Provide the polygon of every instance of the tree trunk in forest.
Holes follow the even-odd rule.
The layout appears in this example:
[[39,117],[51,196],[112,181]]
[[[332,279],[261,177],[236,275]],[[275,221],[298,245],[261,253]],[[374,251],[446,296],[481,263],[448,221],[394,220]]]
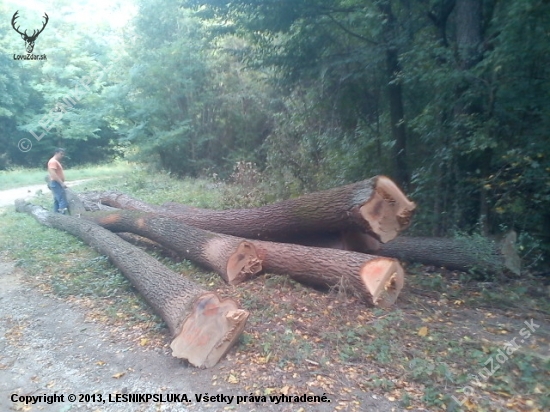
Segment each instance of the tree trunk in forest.
[[[481,47],[483,40],[482,22],[483,18],[483,2],[476,0],[456,0],[455,14],[456,40],[459,68],[464,71],[470,70],[483,60],[483,55]],[[478,219],[482,233],[487,236],[490,229],[489,216],[490,206],[488,202],[487,191],[484,187],[491,172],[491,167],[493,152],[492,148],[488,147],[470,156],[473,164],[469,167],[473,170],[479,170],[479,193],[478,198],[479,202]],[[480,102],[483,98],[480,92],[474,92],[467,90],[473,88],[472,80],[457,89],[457,102],[454,109],[454,114],[459,120],[461,137],[464,138],[475,132],[467,126],[470,120],[460,120],[460,117],[476,117],[482,119],[486,116],[486,110]],[[464,95],[470,95],[466,100]]]
[[[217,234],[189,226],[179,220],[170,217],[126,211],[105,213],[101,212],[86,213],[82,216],[112,231],[131,232],[148,238],[179,253],[195,262],[204,264],[209,263],[211,267],[228,267],[227,273],[238,271],[230,268],[237,267],[240,271],[244,262],[257,262],[256,268],[262,268],[271,273],[287,275],[300,282],[321,287],[351,287],[356,294],[372,305],[387,307],[394,303],[403,286],[404,273],[400,264],[393,259],[384,258],[352,252],[262,241],[250,241],[228,235]],[[244,280],[244,276],[230,278],[233,283]],[[228,261],[219,256],[232,256]],[[218,261],[214,266],[213,261]]]
[[389,106],[390,104],[390,122],[392,137],[395,143],[393,147],[395,166],[395,177],[400,185],[406,189],[409,185],[410,178],[407,163],[407,137],[405,119],[402,87],[400,78],[402,70],[399,61],[397,24],[390,1],[383,1],[378,3],[378,6],[382,12],[386,21],[384,25],[384,35],[386,43],[386,72],[388,80],[387,87]]
[[478,0],[456,0],[455,12],[456,14],[456,39],[461,69],[467,70],[478,64],[482,57],[480,47],[482,40],[482,2]]
[[298,240],[306,244],[349,250],[389,257],[409,262],[438,266],[467,272],[472,271],[483,274],[498,275],[505,273],[520,275],[521,269],[521,262],[515,246],[517,236],[515,232],[511,231],[498,242],[484,238],[454,238],[400,237],[386,244],[382,244],[375,239],[365,234],[358,232],[351,232],[340,234],[327,234],[323,237],[304,239]]
[[114,234],[88,221],[71,216],[51,213],[40,207],[18,200],[16,204],[16,211],[29,213],[41,224],[65,231],[77,237],[109,258],[141,294],[167,325],[173,338],[171,345],[173,356],[185,359],[195,367],[213,367],[238,339],[243,330],[249,314],[246,310],[239,309],[237,303],[231,299],[222,300],[214,293],[207,292],[199,286],[167,268],[145,252],[122,240]]
[[371,179],[348,185],[306,195],[296,198],[252,209],[212,210],[195,208],[186,206],[178,209],[151,205],[117,192],[91,193],[80,195],[93,203],[99,202],[118,208],[150,212],[176,218],[189,225],[219,233],[223,233],[246,238],[281,241],[305,234],[311,235],[328,231],[359,230],[369,233],[374,237],[384,243],[396,237],[398,233],[408,227],[416,205],[407,199],[401,190],[386,176],[378,176]]
[[428,16],[435,26],[437,30],[438,35],[437,36],[439,40],[441,46],[448,47],[447,32],[447,25],[448,19],[455,6],[456,0],[442,0],[433,4]]
[[396,178],[401,186],[407,188],[410,180],[407,163],[407,140],[406,129],[402,91],[402,87],[399,78],[401,69],[398,58],[398,50],[394,47],[390,47],[386,52],[386,59],[387,73],[389,77],[389,82],[387,87],[390,106],[390,117],[392,136],[395,143],[393,149],[395,162]]

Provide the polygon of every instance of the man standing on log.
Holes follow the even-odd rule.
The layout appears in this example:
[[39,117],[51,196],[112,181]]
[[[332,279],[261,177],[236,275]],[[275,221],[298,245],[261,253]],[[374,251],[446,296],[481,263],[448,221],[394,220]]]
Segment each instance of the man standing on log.
[[64,182],[65,180],[63,169],[60,160],[65,156],[65,149],[57,148],[54,153],[54,156],[49,160],[47,165],[49,176],[48,188],[52,191],[54,198],[54,213],[57,213],[68,214],[68,201],[67,203],[65,188],[67,187]]

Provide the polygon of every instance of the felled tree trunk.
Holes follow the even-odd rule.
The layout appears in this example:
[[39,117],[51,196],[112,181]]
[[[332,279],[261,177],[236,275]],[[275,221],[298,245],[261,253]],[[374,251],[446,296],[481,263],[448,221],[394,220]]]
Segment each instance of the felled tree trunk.
[[169,258],[175,261],[181,261],[180,255],[176,252],[151,240],[141,236],[126,232],[120,232],[116,233],[119,237],[127,242],[144,250],[155,253],[159,254],[161,256]]
[[252,209],[212,210],[181,206],[164,207],[147,204],[122,193],[116,192],[91,193],[83,195],[86,199],[95,203],[100,202],[116,208],[143,211],[174,217],[189,225],[210,231],[254,239],[285,241],[299,235],[312,235],[324,232],[352,230],[364,231],[383,243],[393,239],[409,225],[415,206],[390,179],[384,176],[378,176],[364,181],[319,192],[309,194],[296,198]]
[[193,365],[199,367],[213,367],[238,339],[243,330],[249,314],[246,310],[239,309],[237,303],[231,299],[221,299],[214,293],[208,292],[179,274],[170,270],[140,249],[122,240],[115,234],[88,221],[71,216],[50,213],[42,208],[22,201],[16,201],[16,211],[29,213],[41,224],[65,231],[79,238],[110,259],[142,295],[155,311],[166,323],[173,337],[171,345],[173,356],[187,360]]
[[367,248],[363,251],[379,255],[392,257],[411,262],[417,262],[437,266],[441,266],[451,269],[496,275],[507,273],[520,274],[520,260],[514,246],[514,233],[507,236],[500,244],[485,238],[436,238],[414,237],[401,237],[387,244],[381,244],[378,250],[374,251]]
[[156,219],[154,216],[134,211],[118,211],[114,212],[101,212],[87,213],[80,215],[84,218],[94,222],[114,232],[129,232],[149,239],[171,250],[177,251],[181,256],[217,273],[230,285],[235,285],[253,276],[262,270],[262,261],[247,240],[231,236],[210,232],[187,225],[177,226],[178,221],[174,219]]
[[357,232],[349,232],[341,234],[326,234],[322,237],[295,239],[300,243],[375,254],[376,255],[390,257],[409,262],[445,267],[452,270],[469,271],[494,275],[510,273],[520,276],[521,268],[521,262],[515,247],[517,235],[512,230],[499,241],[483,238],[467,237],[459,238],[400,237],[388,243],[382,244],[375,239],[365,234]]
[[85,205],[78,195],[69,188],[65,188],[66,199],[67,201],[70,215],[75,216],[86,211]]
[[351,252],[261,241],[246,240],[228,235],[216,234],[192,227],[174,218],[153,214],[137,213],[132,211],[106,212],[87,213],[83,216],[112,231],[130,232],[150,239],[180,253],[187,258],[203,264],[223,256],[232,256],[229,261],[223,260],[210,267],[241,267],[243,262],[256,262],[267,271],[274,273],[288,275],[301,282],[313,285],[325,287],[341,286],[350,287],[361,297],[370,304],[385,307],[393,305],[403,286],[404,274],[401,266],[396,260]]

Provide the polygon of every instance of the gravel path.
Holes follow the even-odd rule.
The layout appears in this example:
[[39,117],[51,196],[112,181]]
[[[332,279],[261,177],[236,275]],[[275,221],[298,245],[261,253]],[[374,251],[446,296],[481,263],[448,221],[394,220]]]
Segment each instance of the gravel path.
[[[13,205],[15,200],[21,198],[26,200],[30,200],[40,192],[44,193],[48,193],[50,192],[46,184],[33,185],[5,190],[0,190],[0,208]],[[92,180],[93,179],[86,179],[82,180],[67,182],[67,187],[73,187],[85,182]]]

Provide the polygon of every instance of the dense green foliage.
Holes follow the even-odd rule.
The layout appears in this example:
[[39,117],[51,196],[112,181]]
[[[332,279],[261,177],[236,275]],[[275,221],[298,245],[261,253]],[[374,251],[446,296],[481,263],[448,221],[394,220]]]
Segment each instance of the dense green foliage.
[[[274,197],[284,197],[381,174],[393,177],[420,206],[413,230],[421,234],[448,235],[454,231],[494,233],[517,229],[525,251],[550,248],[550,112],[550,3],[542,0],[368,0],[188,0],[180,1],[140,0],[134,17],[127,25],[114,31],[104,22],[83,25],[71,22],[71,3],[56,0],[51,3],[50,25],[40,36],[36,48],[49,55],[47,61],[11,61],[11,54],[20,52],[24,44],[8,24],[14,11],[0,5],[5,32],[0,39],[0,166],[41,164],[55,145],[67,146],[74,164],[107,159],[120,152],[181,176],[208,174],[229,175],[236,161],[255,162]],[[60,118],[48,134],[38,143],[28,132],[40,129],[45,114]],[[87,79],[82,99],[72,108],[58,107],[83,79]],[[16,145],[25,136],[33,142],[33,149],[23,154]]]
[[[0,44],[0,88],[3,92],[0,101],[0,141],[2,145],[0,156],[0,168],[6,168],[11,165],[44,166],[56,146],[64,146],[68,152],[67,163],[72,164],[95,162],[111,158],[117,153],[116,136],[106,114],[110,109],[102,97],[104,82],[102,65],[109,61],[114,51],[108,46],[105,38],[90,35],[96,28],[69,21],[74,12],[69,2],[61,0],[53,2],[49,9],[50,19],[47,26],[37,39],[33,54],[47,56],[47,60],[17,60],[12,56],[24,54],[24,43],[11,26],[11,18],[15,11],[3,3],[0,7],[4,29]],[[42,14],[21,8],[18,23],[30,32],[41,25]],[[107,36],[108,30],[104,25],[96,34]],[[18,146],[22,139],[27,141],[22,152]]]

